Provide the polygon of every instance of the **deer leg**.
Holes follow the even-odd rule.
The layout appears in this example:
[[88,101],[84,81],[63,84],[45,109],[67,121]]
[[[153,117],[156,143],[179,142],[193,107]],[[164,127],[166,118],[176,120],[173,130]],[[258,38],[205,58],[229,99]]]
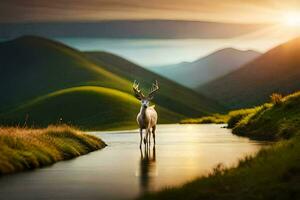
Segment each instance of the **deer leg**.
[[154,126],[152,128],[152,132],[153,136],[154,146],[156,144],[155,137],[156,126]]
[[140,149],[142,145],[142,129],[140,127]]
[[151,144],[151,128],[149,128],[148,131],[148,135],[149,147]]
[[146,146],[148,135],[148,129],[146,129],[146,134],[144,139],[144,143]]
[[152,151],[153,149],[153,161],[156,161],[156,151],[155,146],[154,144]]

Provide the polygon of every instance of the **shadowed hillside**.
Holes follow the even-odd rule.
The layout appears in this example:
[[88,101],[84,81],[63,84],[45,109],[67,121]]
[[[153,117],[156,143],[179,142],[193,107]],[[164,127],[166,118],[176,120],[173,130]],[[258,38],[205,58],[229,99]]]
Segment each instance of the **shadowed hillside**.
[[272,49],[258,58],[239,69],[231,73],[197,88],[198,91],[208,96],[209,97],[221,102],[226,106],[232,109],[257,105],[262,103],[268,100],[270,95],[274,92],[285,94],[288,94],[296,91],[300,89],[300,38],[297,38]]
[[251,50],[243,51],[231,48],[225,48],[217,51],[204,57],[192,62],[185,62],[172,65],[153,67],[150,69],[161,75],[169,78],[177,82],[190,88],[194,88],[208,82],[220,77],[233,71],[237,69],[248,62],[258,57],[260,53]]

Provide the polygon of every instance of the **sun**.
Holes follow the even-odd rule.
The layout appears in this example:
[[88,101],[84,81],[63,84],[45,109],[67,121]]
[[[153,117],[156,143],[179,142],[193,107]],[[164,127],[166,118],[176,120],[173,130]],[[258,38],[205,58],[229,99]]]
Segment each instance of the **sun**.
[[282,18],[284,24],[291,27],[300,27],[300,12],[288,12],[290,13],[286,13],[283,18],[283,20]]

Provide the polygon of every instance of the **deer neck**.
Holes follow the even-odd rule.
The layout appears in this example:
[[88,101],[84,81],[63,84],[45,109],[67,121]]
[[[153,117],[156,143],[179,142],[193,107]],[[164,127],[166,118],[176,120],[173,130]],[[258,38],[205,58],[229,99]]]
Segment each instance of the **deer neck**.
[[146,109],[148,108],[144,108],[146,107],[141,106],[140,111],[142,118],[143,119],[147,118],[146,117]]

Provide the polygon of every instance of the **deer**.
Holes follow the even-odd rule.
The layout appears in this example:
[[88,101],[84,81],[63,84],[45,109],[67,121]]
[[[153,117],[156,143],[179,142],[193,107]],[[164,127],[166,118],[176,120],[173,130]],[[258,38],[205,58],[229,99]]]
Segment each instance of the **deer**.
[[149,142],[150,145],[151,141],[151,134],[152,132],[154,145],[155,145],[155,134],[158,116],[156,111],[155,109],[155,105],[149,106],[150,102],[154,98],[154,94],[159,90],[159,88],[157,80],[153,83],[147,96],[145,96],[139,88],[139,84],[135,80],[133,84],[133,89],[135,97],[139,100],[140,100],[141,104],[140,110],[138,114],[136,119],[139,127],[140,137],[140,149],[142,145],[143,132],[144,128],[146,130],[146,134],[144,139],[144,143],[145,145]]

